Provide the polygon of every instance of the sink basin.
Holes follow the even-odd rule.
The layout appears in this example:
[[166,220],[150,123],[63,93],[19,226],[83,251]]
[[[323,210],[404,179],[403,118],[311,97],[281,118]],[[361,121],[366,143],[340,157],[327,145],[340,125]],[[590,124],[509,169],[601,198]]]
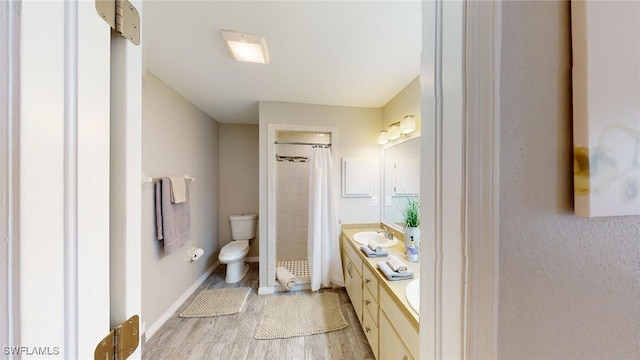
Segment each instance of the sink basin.
[[371,243],[384,248],[394,246],[398,241],[395,237],[391,240],[386,238],[381,234],[374,231],[365,231],[354,234],[353,239],[357,242],[364,245]]
[[415,279],[408,284],[406,288],[406,292],[405,294],[408,302],[412,309],[419,315],[420,295],[420,286],[419,279]]

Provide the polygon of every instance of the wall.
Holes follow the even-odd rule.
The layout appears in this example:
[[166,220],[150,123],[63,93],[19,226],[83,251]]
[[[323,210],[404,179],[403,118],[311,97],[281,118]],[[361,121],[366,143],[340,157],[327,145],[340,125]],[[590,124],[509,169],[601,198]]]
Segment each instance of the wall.
[[419,77],[417,77],[412,81],[386,104],[382,109],[382,122],[380,130],[385,129],[391,124],[399,121],[403,119],[405,115],[415,114],[416,127],[416,131],[420,131],[421,117],[420,92],[420,81]]
[[[142,162],[142,171],[148,176],[155,178],[170,175],[189,175],[195,178],[195,182],[189,183],[191,208],[191,240],[178,250],[168,255],[164,254],[161,241],[156,240],[154,205],[154,185],[148,184],[143,186],[142,200],[142,319],[150,328],[217,260],[219,219],[218,212],[219,195],[218,162],[218,123],[209,117],[163,83],[151,73],[147,73],[143,81]],[[196,262],[187,262],[186,251],[193,246],[205,249],[205,255]]]
[[[339,156],[334,157],[334,163],[339,163],[343,157],[367,158],[372,159],[374,164],[379,164],[380,150],[377,140],[381,122],[381,113],[380,109],[301,104],[293,103],[261,101],[259,105],[260,117],[259,121],[260,131],[260,214],[266,215],[268,207],[267,200],[267,124],[275,124],[329,126],[338,127],[337,147]],[[373,206],[371,198],[339,198],[339,217],[343,223],[378,223],[380,218],[380,206]],[[260,286],[266,286],[267,282],[266,240],[267,236],[267,216],[260,217],[260,236],[263,240],[260,246],[261,261],[260,268]],[[376,191],[374,195],[379,198],[379,177],[375,177],[372,187]],[[379,168],[371,170],[375,174],[379,173]]]
[[568,2],[502,2],[502,36],[500,152],[500,247],[498,354],[502,359],[579,358],[640,358],[640,217],[636,216],[589,219],[579,218],[573,214],[570,14]]
[[[258,195],[259,162],[258,135],[258,125],[232,124],[220,124],[218,136],[219,166],[219,195],[220,199],[219,206],[219,246],[215,250],[217,256],[221,247],[228,243],[231,239],[229,216],[234,214],[251,213],[258,213],[259,206]],[[257,261],[259,250],[259,234],[251,243],[251,247],[247,257]]]

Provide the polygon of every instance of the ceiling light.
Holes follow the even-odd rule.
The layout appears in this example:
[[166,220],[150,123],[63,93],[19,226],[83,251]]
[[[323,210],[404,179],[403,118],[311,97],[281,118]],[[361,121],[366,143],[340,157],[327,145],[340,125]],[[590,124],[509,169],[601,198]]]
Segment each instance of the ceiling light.
[[415,119],[415,115],[407,115],[401,120],[400,125],[400,132],[403,134],[407,134],[411,133],[415,131],[416,124]]
[[388,134],[386,130],[381,130],[383,131],[380,131],[378,139],[378,144],[384,144],[388,143]]
[[400,136],[400,122],[396,122],[396,123],[391,124],[388,129],[388,139],[390,140],[394,140],[399,138]]
[[270,60],[266,41],[263,37],[256,35],[249,34],[228,30],[222,30],[221,34],[230,53],[236,61],[268,64]]

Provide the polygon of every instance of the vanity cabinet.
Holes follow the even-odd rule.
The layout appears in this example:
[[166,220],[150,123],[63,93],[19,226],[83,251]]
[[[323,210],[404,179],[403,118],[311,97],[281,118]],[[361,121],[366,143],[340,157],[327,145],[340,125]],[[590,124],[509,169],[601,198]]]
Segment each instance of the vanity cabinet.
[[363,285],[363,295],[362,299],[363,315],[363,328],[376,359],[380,359],[379,352],[379,330],[378,326],[379,320],[379,305],[378,301],[379,287],[379,283],[369,266],[365,265],[363,267]]
[[355,252],[353,248],[345,242],[350,240],[345,238],[343,244],[342,263],[343,261],[343,271],[345,279],[345,288],[350,298],[357,316],[362,325],[363,319],[363,313],[362,300],[363,296],[362,277],[362,262],[359,256]]
[[413,359],[418,358],[419,352],[419,336],[418,329],[413,327],[406,314],[402,309],[385,290],[380,295],[380,337],[385,339],[384,351],[381,345],[381,359],[404,359],[403,355],[407,355],[407,359]]
[[380,346],[380,358],[387,360],[408,360],[412,359],[408,350],[405,346],[398,334],[384,312],[382,312],[380,316],[380,321],[379,334],[380,338],[384,339],[384,346]]
[[408,314],[410,310],[397,301],[397,287],[385,284],[386,279],[379,275],[375,264],[380,259],[368,259],[358,249],[359,245],[352,242],[347,236],[343,234],[342,245],[342,257],[345,280],[345,287],[373,353],[376,359],[386,360],[391,359],[406,360],[418,358],[419,352],[418,327]]

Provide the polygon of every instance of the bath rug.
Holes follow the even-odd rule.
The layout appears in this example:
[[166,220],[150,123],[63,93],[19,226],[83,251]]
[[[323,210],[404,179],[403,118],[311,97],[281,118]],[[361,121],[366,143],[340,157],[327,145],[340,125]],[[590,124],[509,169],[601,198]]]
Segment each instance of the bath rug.
[[205,317],[234,314],[240,312],[246,300],[250,290],[250,287],[239,287],[237,288],[221,288],[202,290],[185,310],[179,316],[183,318],[200,317]]
[[301,295],[285,295],[266,297],[261,322],[254,338],[261,340],[287,338],[325,333],[346,328],[348,325],[341,311],[337,294],[328,292]]

